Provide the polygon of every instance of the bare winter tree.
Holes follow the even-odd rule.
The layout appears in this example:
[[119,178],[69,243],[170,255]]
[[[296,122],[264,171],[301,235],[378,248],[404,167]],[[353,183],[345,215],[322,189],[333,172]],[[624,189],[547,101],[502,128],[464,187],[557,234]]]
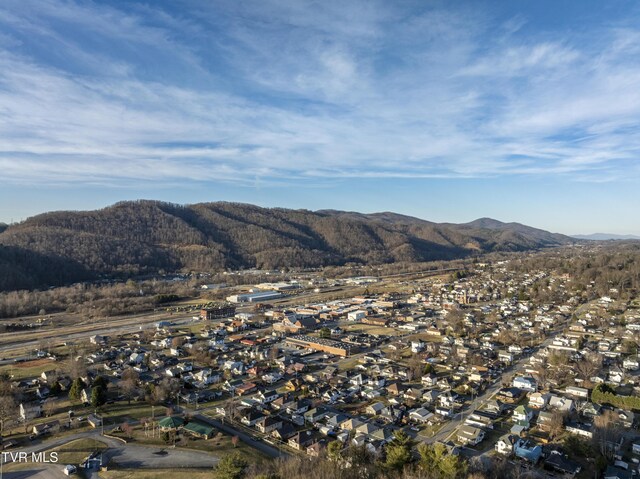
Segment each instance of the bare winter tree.
[[233,421],[237,418],[239,412],[238,407],[238,403],[237,398],[233,397],[226,401],[224,408],[225,412],[225,417]]
[[620,442],[623,436],[623,430],[617,422],[615,412],[608,410],[601,415],[595,418],[594,423],[595,429],[593,437],[593,445],[603,456],[611,460],[617,452],[617,446]]
[[57,410],[57,402],[56,400],[52,398],[47,398],[43,404],[43,411],[46,417],[49,417],[53,415]]
[[546,358],[543,358],[542,362],[536,367],[535,374],[537,378],[539,385],[545,390],[548,386],[549,373],[548,368],[548,363]]
[[422,357],[418,354],[414,353],[407,362],[407,373],[411,375],[411,379],[408,380],[416,379],[416,380],[421,378],[424,369]]
[[139,375],[133,368],[128,368],[122,373],[122,377],[120,383],[120,389],[123,395],[128,401],[129,405],[132,398],[138,394],[139,390],[138,382],[139,380]]
[[448,312],[446,319],[452,332],[453,336],[461,336],[464,332],[464,312],[459,309],[455,309]]
[[17,405],[15,400],[12,395],[4,395],[0,397],[0,435],[4,434],[4,429],[11,421],[15,420],[17,413]]
[[578,377],[584,381],[589,381],[593,376],[597,375],[600,370],[602,366],[602,361],[600,357],[595,353],[588,354],[581,359],[575,362],[574,367]]
[[87,373],[87,369],[86,362],[83,356],[79,354],[78,355],[76,351],[72,351],[67,359],[63,365],[62,372],[66,374],[73,379],[84,377],[86,377]]
[[553,439],[557,438],[563,432],[564,428],[564,423],[566,415],[560,411],[557,410],[552,413],[550,421],[545,425],[548,427],[550,438]]

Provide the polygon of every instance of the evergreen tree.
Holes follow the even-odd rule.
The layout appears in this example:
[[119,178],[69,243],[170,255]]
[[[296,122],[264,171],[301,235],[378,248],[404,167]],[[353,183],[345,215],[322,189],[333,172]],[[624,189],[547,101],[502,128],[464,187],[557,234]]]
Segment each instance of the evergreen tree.
[[105,404],[106,400],[106,394],[104,389],[100,386],[97,386],[92,389],[91,398],[91,403],[92,407],[97,408]]
[[98,375],[93,381],[92,386],[95,387],[100,387],[106,390],[106,389],[108,385],[108,381],[104,376]]
[[431,445],[423,443],[418,446],[418,451],[420,455],[420,459],[419,468],[429,477],[435,477],[443,479],[454,479],[465,476],[467,472],[467,465],[462,459],[455,455],[449,454],[445,445],[438,443]]
[[243,473],[249,464],[237,451],[221,458],[214,470],[214,477],[217,479],[239,479],[243,477]]
[[69,399],[73,401],[79,401],[81,396],[82,391],[85,387],[84,383],[81,378],[76,378],[73,382],[70,388],[69,393]]
[[391,471],[401,471],[407,463],[408,464],[411,460],[411,449],[413,446],[413,440],[405,433],[400,431],[395,434],[394,439],[386,446],[386,453],[385,468]]

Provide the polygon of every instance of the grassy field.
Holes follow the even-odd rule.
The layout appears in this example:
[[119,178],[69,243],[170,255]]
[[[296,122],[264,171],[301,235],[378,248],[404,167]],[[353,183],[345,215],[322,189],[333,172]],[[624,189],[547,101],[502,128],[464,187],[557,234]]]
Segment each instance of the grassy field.
[[[152,408],[147,402],[132,402],[129,404],[125,401],[107,405],[101,415],[105,420],[105,432],[108,425],[110,430],[112,426],[120,425],[124,422],[128,422],[152,416]],[[156,417],[164,415],[165,409],[164,407],[155,407],[155,413]]]
[[441,343],[442,341],[442,337],[429,334],[425,332],[420,332],[422,333],[418,333],[408,336],[407,339],[410,340],[415,340],[420,339],[426,342]]
[[88,457],[92,452],[107,449],[107,445],[105,443],[89,438],[74,440],[60,447],[50,450],[58,453],[59,462],[63,464],[78,464]]
[[127,469],[123,470],[104,471],[99,473],[100,479],[156,479],[159,477],[169,477],[173,479],[208,479],[212,477],[212,471],[208,469],[168,469],[154,470],[150,469],[144,470],[138,470]]
[[345,371],[353,369],[359,362],[359,358],[353,358],[349,359],[343,360],[338,363],[338,367],[340,371]]
[[12,364],[8,364],[0,367],[0,372],[9,374],[12,379],[17,380],[21,380],[27,378],[39,377],[43,371],[49,371],[54,370],[58,366],[56,362],[49,359],[36,359],[34,360]]

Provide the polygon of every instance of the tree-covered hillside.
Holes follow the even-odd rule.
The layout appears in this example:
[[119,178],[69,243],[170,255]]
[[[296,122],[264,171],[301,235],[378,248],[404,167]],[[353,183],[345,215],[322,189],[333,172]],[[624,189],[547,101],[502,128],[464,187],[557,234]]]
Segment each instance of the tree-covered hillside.
[[473,225],[441,225],[410,217],[388,213],[366,215],[358,213],[261,208],[253,205],[221,202],[183,206],[153,201],[123,202],[101,210],[84,212],[55,212],[39,215],[6,228],[0,235],[0,271],[8,273],[0,285],[1,289],[28,288],[107,276],[126,276],[163,271],[212,271],[230,268],[248,268],[316,267],[349,263],[372,264],[453,259],[490,251],[517,251],[570,243],[572,239],[531,228],[496,222],[486,228]]

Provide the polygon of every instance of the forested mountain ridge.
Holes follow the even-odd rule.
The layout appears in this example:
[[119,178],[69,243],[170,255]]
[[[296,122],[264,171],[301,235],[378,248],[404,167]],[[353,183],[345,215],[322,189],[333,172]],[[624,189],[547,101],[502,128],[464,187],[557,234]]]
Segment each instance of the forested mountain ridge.
[[[270,269],[284,267],[314,267],[352,262],[373,264],[403,261],[424,261],[460,258],[473,254],[494,251],[516,251],[571,243],[573,239],[520,225],[488,228],[478,227],[472,223],[464,225],[440,224],[392,213],[363,214],[328,210],[318,211],[264,208],[247,204],[219,202],[183,206],[161,202],[141,200],[121,203],[96,211],[45,213],[10,226],[0,233],[0,289],[38,287],[106,276],[126,276],[160,271],[210,271],[228,268],[258,267]],[[50,267],[57,269],[56,274],[34,274]]]

